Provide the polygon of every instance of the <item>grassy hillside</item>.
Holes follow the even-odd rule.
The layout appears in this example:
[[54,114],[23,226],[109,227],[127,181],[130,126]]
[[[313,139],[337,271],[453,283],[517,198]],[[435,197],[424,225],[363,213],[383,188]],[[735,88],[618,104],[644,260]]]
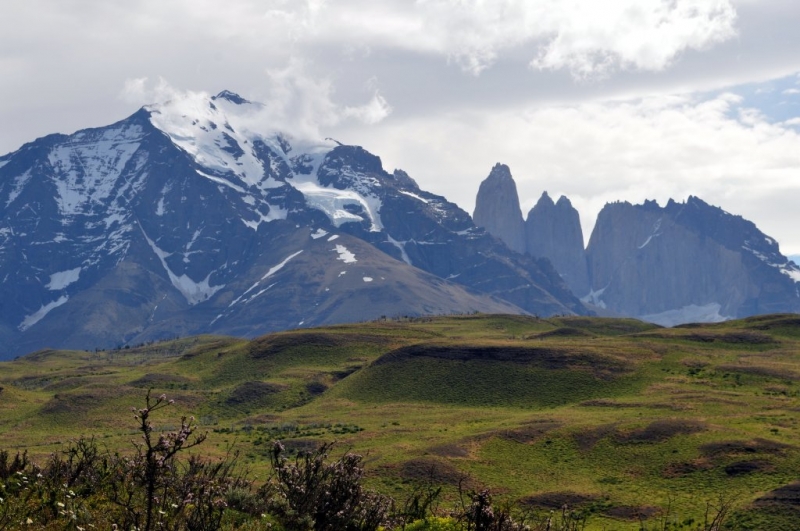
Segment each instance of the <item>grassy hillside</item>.
[[471,488],[488,487],[502,498],[536,508],[582,507],[593,512],[588,529],[640,529],[640,518],[662,527],[665,519],[692,530],[701,522],[708,503],[732,500],[736,510],[732,521],[741,529],[793,529],[793,519],[800,515],[800,425],[800,316],[774,315],[718,324],[665,329],[633,320],[571,317],[544,319],[517,316],[472,315],[370,323],[277,333],[251,341],[204,336],[109,352],[38,352],[0,366],[0,449],[27,449],[43,457],[79,435],[93,435],[111,448],[128,448],[135,428],[128,419],[130,406],[140,406],[148,387],[177,401],[160,426],[169,430],[181,414],[194,415],[211,434],[201,452],[222,454],[235,444],[258,475],[266,474],[266,443],[279,437],[292,449],[306,449],[331,440],[366,455],[371,485],[400,498],[418,482],[431,479],[454,488],[460,481]]

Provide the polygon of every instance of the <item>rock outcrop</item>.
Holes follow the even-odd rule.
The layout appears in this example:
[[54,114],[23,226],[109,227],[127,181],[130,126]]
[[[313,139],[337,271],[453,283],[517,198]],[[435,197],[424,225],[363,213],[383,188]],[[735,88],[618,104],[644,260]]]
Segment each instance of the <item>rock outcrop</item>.
[[503,241],[509,248],[519,253],[524,254],[526,250],[525,241],[525,230],[516,186],[508,166],[499,163],[494,166],[489,175],[481,184],[477,196],[473,219],[474,223],[479,227],[485,228],[489,233]]
[[584,252],[583,235],[578,211],[574,208],[568,198],[562,195],[555,204],[545,191],[538,202],[529,212],[525,223],[526,251],[532,256],[544,257],[550,260],[555,268],[576,295],[580,297],[589,293],[589,284],[586,257]]
[[666,325],[698,321],[713,321],[768,313],[800,311],[799,291],[800,269],[781,254],[777,242],[765,235],[751,222],[712,206],[695,197],[689,197],[685,204],[671,201],[663,208],[651,200],[639,206],[624,202],[607,204],[599,215],[587,249],[589,272],[592,290],[586,301],[620,314],[636,317]]

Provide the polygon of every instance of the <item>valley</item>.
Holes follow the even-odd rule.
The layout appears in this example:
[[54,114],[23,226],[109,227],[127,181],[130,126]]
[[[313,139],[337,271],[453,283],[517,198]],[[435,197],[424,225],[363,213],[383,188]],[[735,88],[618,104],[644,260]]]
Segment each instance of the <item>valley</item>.
[[196,336],[107,351],[40,351],[3,364],[0,380],[0,447],[11,452],[26,449],[39,460],[81,435],[89,435],[110,449],[128,450],[137,431],[128,411],[141,405],[148,388],[176,402],[155,421],[159,429],[173,430],[181,414],[193,415],[210,436],[198,452],[217,457],[236,447],[257,478],[267,478],[270,441],[280,439],[290,451],[311,450],[323,443],[337,441],[335,453],[351,450],[364,455],[368,485],[401,501],[417,485],[430,481],[445,486],[442,508],[457,498],[458,484],[467,489],[489,488],[496,498],[538,510],[558,510],[564,504],[587,512],[587,529],[640,529],[642,520],[652,527],[667,521],[691,530],[701,523],[708,504],[732,503],[735,529],[786,529],[798,515],[796,482],[800,468],[798,410],[800,406],[800,319],[789,313],[710,324],[664,328],[630,319],[473,314],[456,316],[390,319],[271,334],[250,341],[221,336]]

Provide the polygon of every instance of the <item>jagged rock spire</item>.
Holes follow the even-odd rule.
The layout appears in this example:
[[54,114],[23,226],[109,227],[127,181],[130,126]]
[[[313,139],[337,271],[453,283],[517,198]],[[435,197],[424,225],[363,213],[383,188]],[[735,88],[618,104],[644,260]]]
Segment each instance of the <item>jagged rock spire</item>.
[[525,242],[524,225],[516,186],[508,166],[504,164],[497,163],[487,178],[481,183],[476,200],[476,204],[473,219],[476,225],[485,228],[489,233],[503,241],[511,249],[520,253],[525,253]]
[[529,255],[548,258],[573,292],[579,297],[588,293],[589,287],[587,264],[584,252],[582,231],[578,212],[572,205],[568,198],[561,196],[555,204],[545,191],[535,206],[530,210],[525,224],[526,248]]

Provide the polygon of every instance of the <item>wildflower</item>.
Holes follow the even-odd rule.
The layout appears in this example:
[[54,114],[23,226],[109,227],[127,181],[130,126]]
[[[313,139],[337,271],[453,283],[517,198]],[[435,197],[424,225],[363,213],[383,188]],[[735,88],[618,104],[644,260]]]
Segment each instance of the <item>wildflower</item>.
[[28,525],[29,525],[33,524],[33,520],[29,517],[27,518],[25,523]]
[[65,507],[64,503],[60,502],[57,502],[57,505],[61,508]]

